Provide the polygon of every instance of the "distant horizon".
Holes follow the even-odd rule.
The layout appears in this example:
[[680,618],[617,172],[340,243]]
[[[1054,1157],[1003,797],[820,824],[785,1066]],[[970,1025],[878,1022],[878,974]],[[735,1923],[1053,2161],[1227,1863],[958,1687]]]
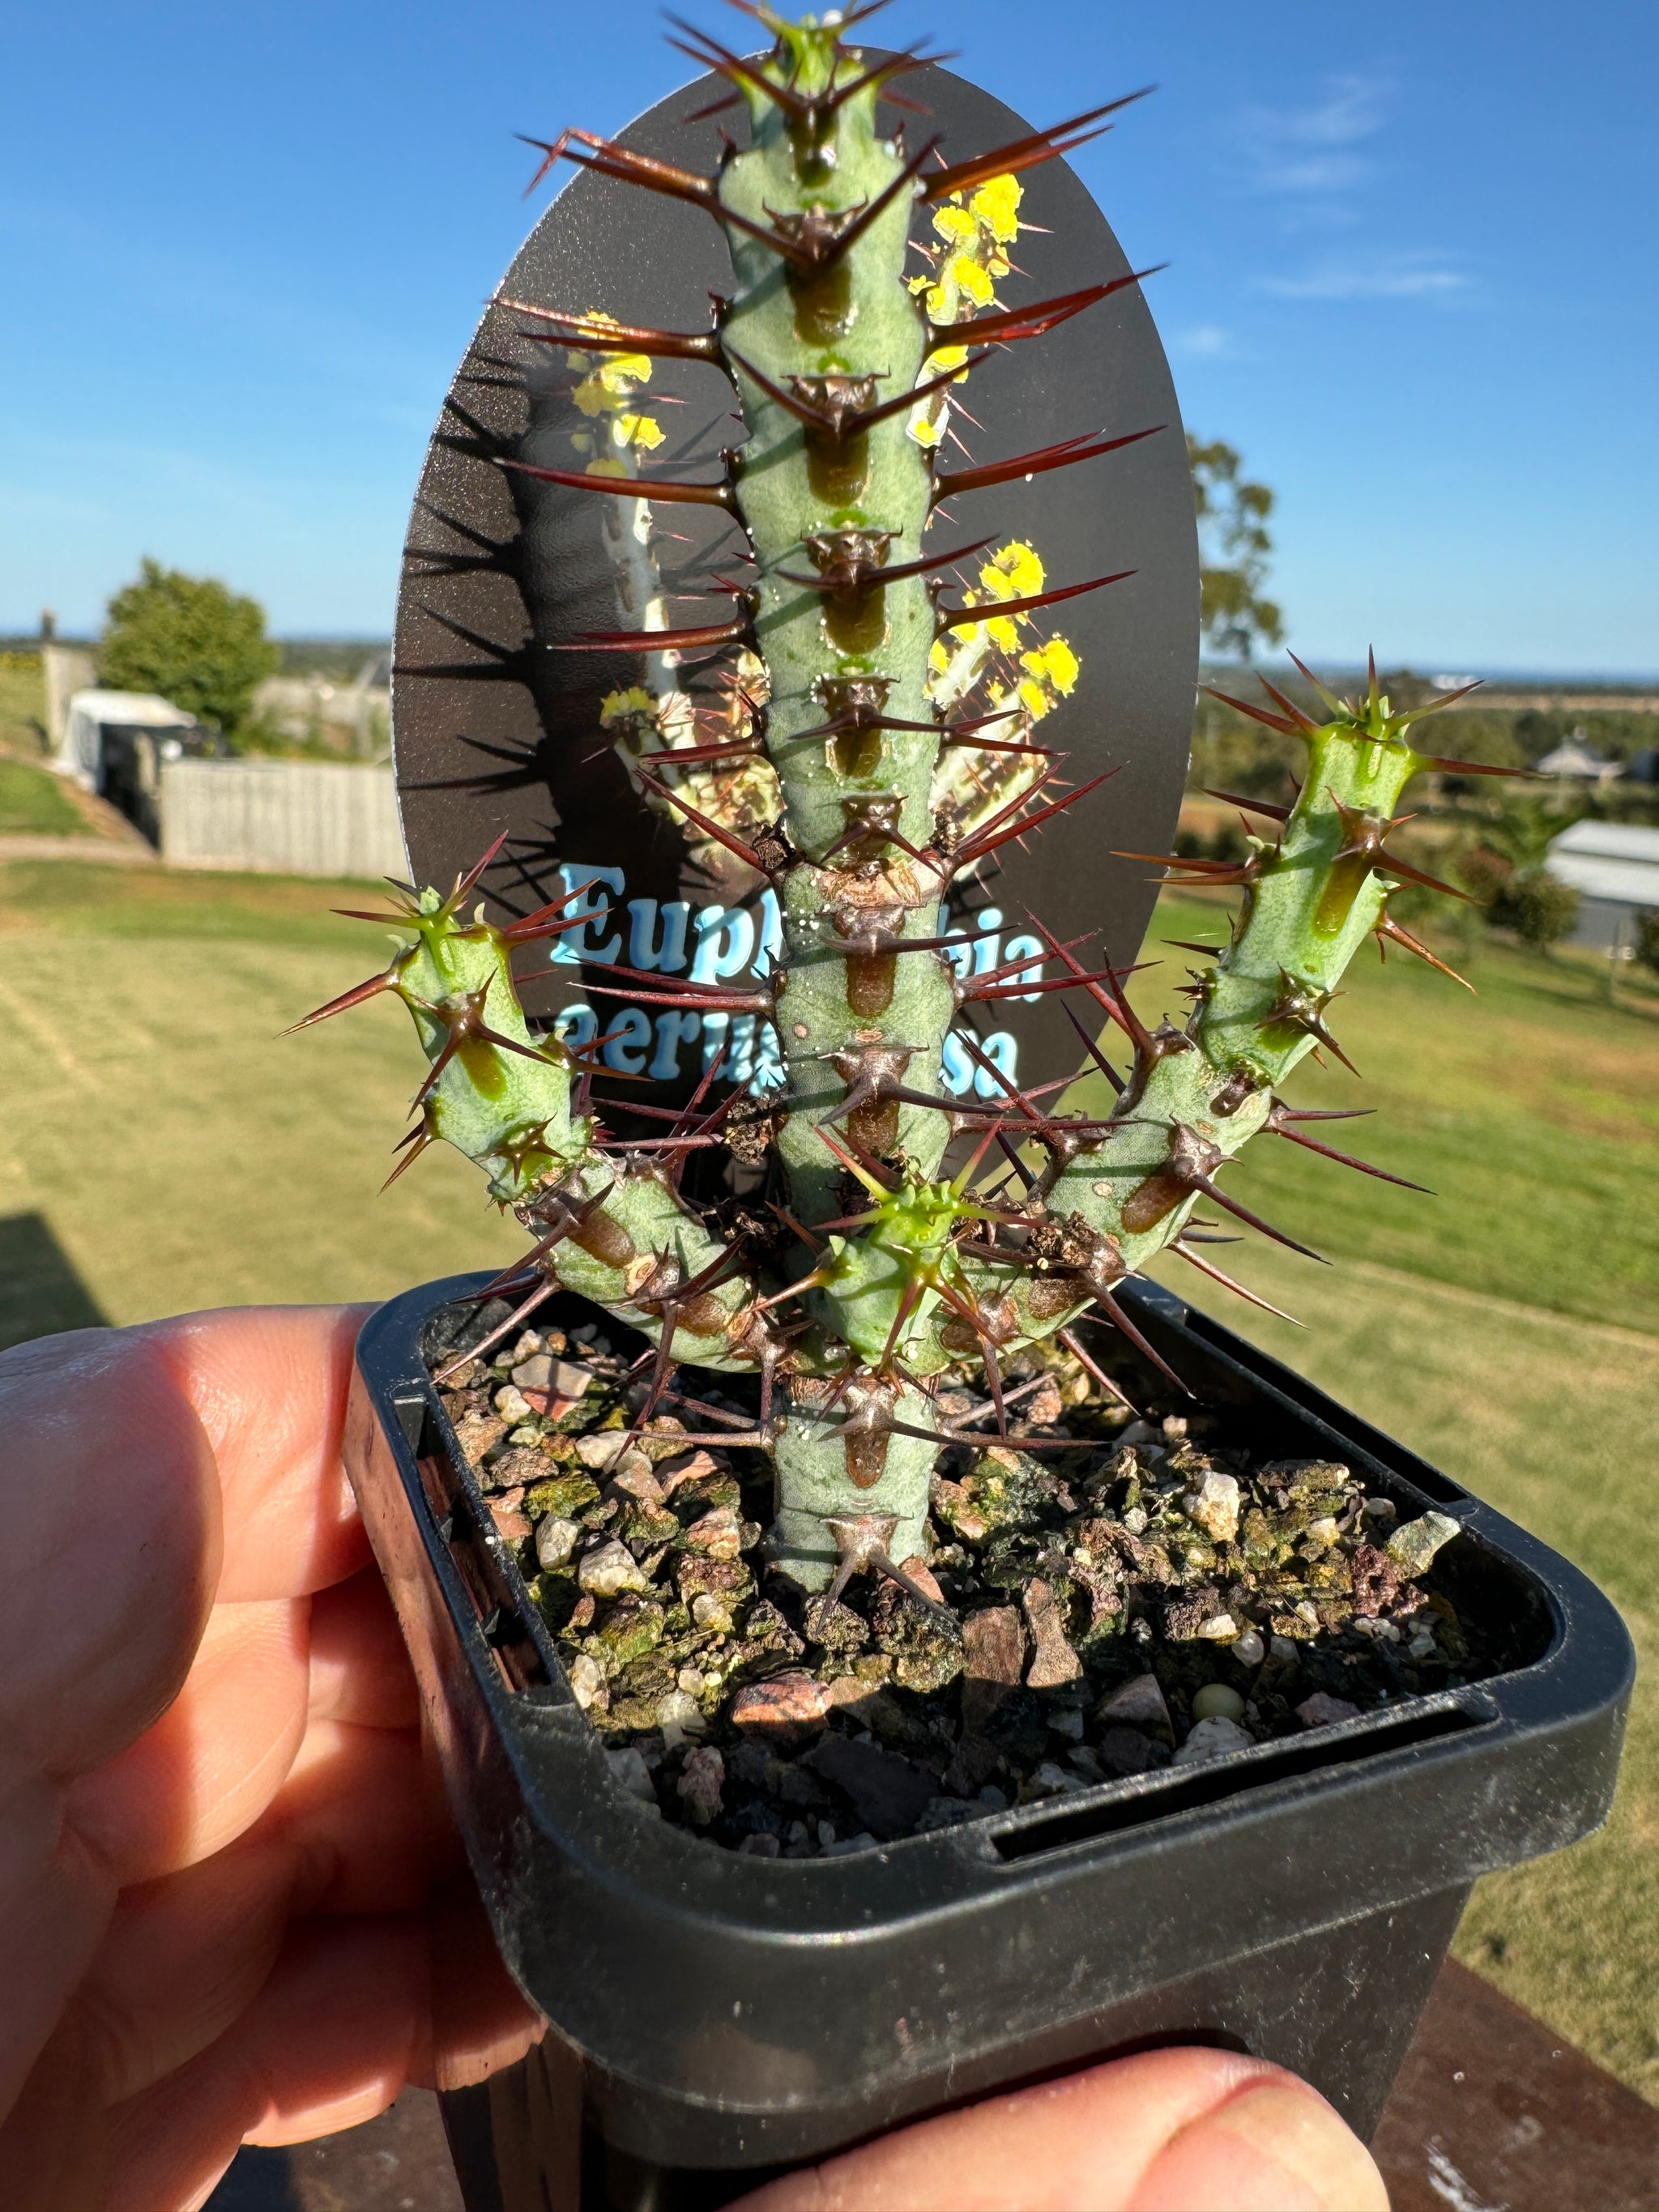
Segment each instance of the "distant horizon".
[[[1589,665],[1543,670],[1491,665],[1468,660],[1443,664],[1431,657],[1395,656],[1379,665],[1430,679],[1443,675],[1455,675],[1487,685],[1498,684],[1545,690],[1575,684],[1610,687],[1623,690],[1659,689],[1659,667],[1626,672]],[[351,629],[341,631],[311,630],[268,633],[273,643],[284,647],[308,646],[337,649],[350,647],[382,653],[392,648],[392,634]],[[1365,659],[1359,653],[1322,653],[1314,647],[1299,651],[1299,657],[1321,673],[1347,676],[1364,670]],[[1269,651],[1248,662],[1200,657],[1200,669],[1229,671],[1246,675],[1284,665],[1289,653]],[[28,651],[41,643],[38,628],[9,627],[0,621],[0,651]],[[52,641],[71,649],[92,649],[98,643],[95,635],[58,634]]]

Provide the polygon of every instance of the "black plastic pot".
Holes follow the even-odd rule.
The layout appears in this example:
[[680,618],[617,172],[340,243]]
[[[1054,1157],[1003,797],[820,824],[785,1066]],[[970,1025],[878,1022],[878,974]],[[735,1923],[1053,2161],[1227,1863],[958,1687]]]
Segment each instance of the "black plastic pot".
[[1198,1766],[1166,1769],[841,1858],[801,1862],[739,1856],[665,1823],[618,1788],[453,1437],[422,1354],[447,1334],[444,1309],[484,1279],[462,1277],[412,1291],[380,1310],[363,1330],[348,1431],[348,1466],[419,1676],[429,1731],[500,1958],[542,2019],[532,2026],[502,1984],[482,1923],[447,1924],[434,1966],[440,2012],[466,2027],[471,2057],[452,2066],[444,2106],[472,2212],[718,2205],[775,2171],[985,2091],[1152,2042],[1203,2041],[1252,2051],[1304,2075],[1364,2135],[1374,2126],[1474,1878],[1572,1843],[1605,1818],[1613,1792],[1634,1656],[1614,1608],[1574,1567],[1266,1355],[1151,1285],[1128,1292],[1140,1328],[1203,1401],[1227,1409],[1243,1442],[1269,1456],[1338,1458],[1408,1515],[1438,1507],[1463,1528],[1436,1562],[1436,1582],[1510,1654],[1500,1675]]

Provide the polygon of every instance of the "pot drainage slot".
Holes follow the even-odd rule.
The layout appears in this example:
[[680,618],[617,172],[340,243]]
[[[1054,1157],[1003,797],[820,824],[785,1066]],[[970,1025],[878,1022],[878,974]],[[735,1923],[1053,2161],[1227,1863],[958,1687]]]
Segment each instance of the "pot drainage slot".
[[1289,1745],[1268,1755],[1198,1767],[1157,1786],[1105,1802],[1079,1805],[996,1833],[992,1839],[999,1857],[1012,1862],[1103,1836],[1119,1833],[1219,1802],[1262,1787],[1430,1741],[1487,1723],[1491,1717],[1450,1706],[1388,1723],[1322,1743],[1313,1741]]

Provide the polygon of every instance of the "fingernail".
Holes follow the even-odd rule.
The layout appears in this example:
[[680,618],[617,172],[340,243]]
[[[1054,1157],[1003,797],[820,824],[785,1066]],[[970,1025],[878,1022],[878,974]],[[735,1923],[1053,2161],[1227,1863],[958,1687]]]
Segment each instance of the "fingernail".
[[1210,2116],[1211,2127],[1243,2140],[1265,2165],[1276,2165],[1287,2179],[1300,2183],[1304,2193],[1297,2212],[1389,2212],[1388,2193],[1370,2154],[1332,2107],[1310,2090],[1283,2082],[1269,2081],[1242,2093]]

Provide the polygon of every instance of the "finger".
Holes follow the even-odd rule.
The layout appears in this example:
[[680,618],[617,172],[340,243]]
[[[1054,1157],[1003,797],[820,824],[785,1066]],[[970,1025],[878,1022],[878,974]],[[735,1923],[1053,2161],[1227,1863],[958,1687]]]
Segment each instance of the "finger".
[[236,1309],[179,1317],[134,1332],[152,1340],[198,1416],[215,1455],[224,1504],[225,1544],[217,1596],[230,1601],[307,1594],[353,1573],[368,1558],[368,1546],[341,1460],[341,1442],[356,1339],[370,1306]]
[[160,1720],[115,1758],[70,1785],[65,1796],[67,1820],[73,1832],[124,1885],[154,1879],[210,1856],[257,1820],[275,1797],[292,1765],[306,1731],[308,1700],[307,1625],[310,1600],[301,1599],[216,1606],[210,1616],[195,1661],[178,1697]]
[[458,1865],[458,1849],[423,1773],[418,1734],[313,1723],[279,1793],[256,1828],[201,1863],[125,1890],[72,2003],[88,2105],[120,2103],[184,2064],[226,2032],[258,1995],[276,1959],[289,1922],[300,1914],[399,1912],[422,1905],[437,1874]]
[[222,1549],[221,1499],[210,1441],[155,1345],[134,1334],[91,1330],[14,1348],[0,1357],[0,1430],[7,1443],[0,1473],[0,1523],[6,1530],[7,1603],[0,1611],[0,1736],[9,1752],[54,1775],[85,1771],[135,1738],[173,1697],[187,1669],[217,1581]]
[[193,2208],[201,2204],[244,2139],[269,2143],[292,2142],[352,2125],[380,2112],[429,2062],[425,1926],[414,1917],[304,1923],[290,1933],[278,1963],[257,1997],[223,2036],[190,2063],[112,2112],[109,2212],[154,2212],[156,2206]]
[[310,1710],[313,1720],[330,1719],[386,1728],[410,1727],[419,1722],[418,1691],[392,1607],[377,1569],[372,1565],[313,1599],[310,1638]]
[[[337,1439],[356,1316],[335,1308],[322,1313],[211,1317],[131,1331],[91,1331],[36,1341],[0,1355],[0,1522],[7,1534],[7,1602],[0,1611],[0,1771],[14,1796],[0,1853],[0,1955],[7,1960],[7,2002],[0,2011],[0,2110],[15,2093],[98,1941],[113,1902],[114,1882],[51,1797],[25,1778],[83,1776],[134,1742],[173,1698],[191,1665],[226,1553],[222,1472],[233,1509],[238,1570],[223,1586],[243,1594],[261,1577],[278,1595],[350,1571],[361,1556],[362,1535],[342,1486]],[[100,1807],[118,1858],[125,1820],[115,1792]],[[181,1848],[152,1846],[134,1863],[158,1872]],[[237,1818],[271,1778],[261,1775]]]
[[1081,2205],[1099,2212],[1388,2212],[1387,2195],[1369,2155],[1328,2104],[1293,2077],[1256,2060],[1206,2049],[1149,2051],[916,2124],[744,2197],[729,2212],[1074,2212]]
[[276,1963],[290,1920],[332,1875],[331,1860],[312,1861],[300,1841],[261,1836],[240,1840],[201,1864],[125,1892],[95,1960],[72,2002],[88,2064],[88,2090],[105,2106],[123,2102],[188,2063],[226,2033],[254,2001]]
[[422,1758],[418,1730],[391,1730],[313,1719],[290,1771],[261,1823],[259,1834],[283,1838],[301,1850],[309,1864],[324,1869],[307,1909],[315,1913],[399,1912],[419,1908],[440,1875],[458,1869],[462,1856],[434,1765]]

